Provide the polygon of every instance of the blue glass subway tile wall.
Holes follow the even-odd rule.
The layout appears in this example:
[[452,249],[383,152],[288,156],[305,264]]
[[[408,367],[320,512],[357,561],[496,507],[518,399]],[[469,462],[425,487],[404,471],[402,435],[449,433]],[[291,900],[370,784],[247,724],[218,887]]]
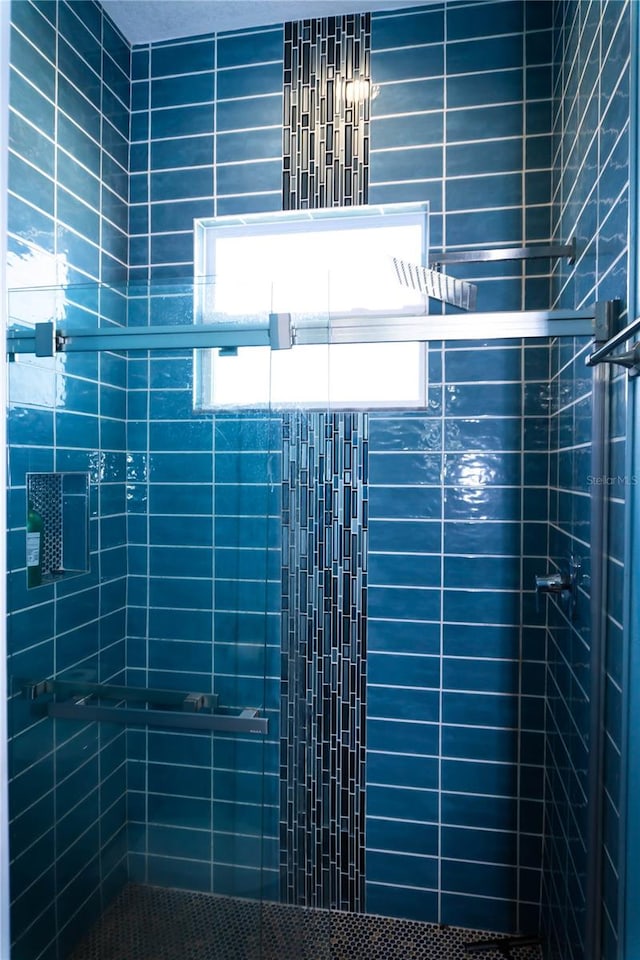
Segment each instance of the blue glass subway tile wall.
[[[430,202],[430,231],[432,247],[462,248],[543,240],[550,234],[550,178],[551,156],[550,125],[551,6],[545,2],[503,5],[459,3],[378,15],[372,17],[372,94],[370,203],[423,199]],[[480,280],[479,309],[547,308],[549,303],[548,264],[522,270],[520,266],[500,264],[489,270],[472,265],[455,274],[475,282]]]
[[[498,32],[475,37],[457,25],[477,4],[451,4],[393,14],[374,14],[371,21],[371,135],[358,138],[363,174],[370,167],[369,203],[428,199],[431,205],[431,246],[461,247],[548,239],[550,230],[551,7],[545,2],[526,4],[513,0],[513,15],[483,3],[483,16]],[[189,275],[192,268],[192,217],[278,210],[282,205],[282,158],[291,148],[288,104],[283,101],[284,37],[281,26],[234,35],[228,34],[133,48],[133,68],[131,172],[131,265],[135,272],[157,276]],[[549,307],[549,269],[545,262],[524,271],[512,264],[466,269],[465,278],[482,280],[481,308]],[[152,89],[160,81],[178,86],[179,106],[154,103]],[[367,72],[367,55],[363,52],[359,70]],[[507,45],[512,58],[503,64]],[[336,147],[342,150],[336,127]]]
[[[11,124],[12,162],[12,232],[16,237],[12,250],[23,258],[31,240],[40,253],[40,265],[44,265],[45,250],[50,268],[38,278],[40,282],[84,279],[123,280],[127,272],[127,187],[129,107],[128,45],[114,30],[102,37],[102,15],[94,16],[77,5],[55,4],[46,9],[27,2],[13,4],[11,101],[13,108]],[[34,232],[31,207],[40,226]],[[90,24],[83,22],[83,16],[93,18]]]
[[223,34],[133,48],[132,57],[130,260],[133,275],[160,277],[191,276],[193,267],[193,219],[197,217],[276,210],[281,208],[282,179],[283,27],[277,26],[239,34]]
[[[522,364],[541,385],[548,381],[548,346],[512,344],[484,349],[482,366],[472,345],[430,346],[430,411],[426,414],[370,414],[370,522],[367,724],[367,911],[511,930],[538,928],[543,767],[543,693],[544,631],[528,598],[527,573],[546,552],[546,474],[513,471],[514,456],[519,463],[546,443],[547,406],[541,390],[539,404],[528,409],[537,429],[523,415]],[[442,394],[453,397],[462,390],[473,400],[473,413],[443,406]],[[499,389],[513,388],[508,406],[495,410],[489,385]],[[529,497],[543,497],[531,514]]]
[[[113,353],[53,359],[22,357],[9,367],[9,561],[10,791],[13,949],[20,958],[65,956],[126,880],[126,741],[121,729],[50,720],[36,713],[19,694],[19,680],[78,673],[90,680],[122,680],[125,667],[126,574],[125,467],[126,359]],[[26,1],[12,4],[10,104],[9,286],[15,288],[71,283],[57,299],[47,292],[10,295],[11,320],[49,319],[53,312],[69,326],[120,325],[127,321],[124,295],[95,286],[95,281],[120,281],[126,279],[128,218],[129,47],[96,4],[34,3]],[[89,474],[90,573],[28,589],[25,566],[26,474],[55,471]]]
[[[506,929],[537,928],[541,778],[540,666],[543,644],[531,602],[520,600],[522,542],[531,556],[546,555],[546,448],[548,349],[543,345],[525,349],[508,342],[493,352],[489,373],[474,342],[453,351],[430,350],[430,416],[396,418],[371,448],[370,510],[381,540],[370,557],[377,582],[369,601],[370,644],[387,674],[369,685],[367,803],[366,909],[430,920],[445,918]],[[433,244],[509,243],[549,237],[551,6],[519,3],[483,6],[483,30],[464,26],[476,4],[436,6],[429,10],[372,16],[371,201],[427,199],[432,203],[431,232]],[[281,183],[271,184],[269,168],[282,155],[283,31],[275,28],[133,49],[132,267],[155,277],[191,272],[191,217],[281,208]],[[131,404],[130,447],[147,452],[151,462],[163,451],[210,451],[209,427],[188,415],[189,372],[176,362],[164,385],[183,394],[166,407],[153,387],[148,395],[160,417],[145,431],[147,381],[130,365],[140,397]],[[496,804],[510,811],[506,831],[485,824],[485,840],[507,839],[495,868],[495,900],[478,900],[456,870],[458,832],[468,816],[467,834],[477,826],[471,807],[484,799],[463,796],[480,771]],[[240,489],[218,485],[239,449],[218,416],[215,442],[225,442],[230,457],[216,462],[215,533],[234,552],[234,536],[240,544],[273,543],[270,521]],[[491,306],[549,306],[549,265],[524,273],[512,264],[465,271],[465,278],[478,279]],[[151,554],[202,536],[199,505],[179,533],[157,497],[148,530],[130,515]],[[214,638],[230,628],[255,632],[261,614],[245,600],[214,612]],[[137,542],[137,630],[146,631],[147,570]],[[465,666],[486,648],[486,692],[473,686]],[[479,846],[465,866],[491,872],[488,850]],[[208,631],[209,611],[192,609],[180,625],[193,636],[192,616]],[[245,595],[224,577],[216,596],[236,602]],[[406,807],[418,796],[426,800],[419,827]],[[194,77],[193,98],[177,109],[175,96],[189,97],[185,76]],[[521,749],[520,794],[516,790],[512,764]],[[413,877],[393,874],[391,864],[412,865]],[[153,84],[161,78],[164,103],[153,102]],[[520,842],[515,833],[518,812],[527,819]],[[517,704],[526,719],[521,735],[516,732]],[[170,610],[148,611],[158,626]],[[499,538],[487,557],[487,533]],[[405,669],[413,669],[418,682],[407,685]],[[525,392],[522,371],[537,383]],[[397,753],[412,755],[400,772]],[[212,149],[215,182],[207,180]],[[211,104],[205,100],[206,77],[210,77]],[[177,81],[176,95],[169,90],[169,74]],[[479,196],[487,209],[475,215]],[[444,887],[438,869],[446,861]],[[494,747],[493,723],[501,732]],[[374,417],[372,430],[386,421]]]
[[[229,707],[261,706],[271,720],[267,741],[130,730],[126,739],[114,731],[34,723],[19,699],[11,703],[16,747],[13,794],[16,894],[14,933],[27,957],[40,955],[59,931],[62,953],[127,876],[148,882],[247,896],[280,897],[281,419],[249,412],[211,417],[193,413],[190,355],[108,355],[13,365],[11,420],[11,641],[15,676],[79,667],[134,683],[216,690]],[[536,930],[539,926],[544,796],[548,796],[548,836],[561,836],[572,827],[561,792],[562,735],[544,741],[557,704],[544,691],[583,679],[558,659],[567,623],[553,607],[548,624],[533,602],[532,577],[568,546],[585,547],[589,383],[580,375],[582,343],[476,342],[428,348],[429,398],[427,412],[369,414],[368,658],[366,740],[365,910],[501,930]],[[466,247],[578,238],[580,255],[575,266],[466,265],[455,274],[479,282],[481,308],[516,308],[562,306],[620,294],[626,268],[627,4],[455,2],[371,16],[370,202],[429,200],[432,245]],[[181,278],[193,273],[193,217],[278,210],[282,207],[284,28],[279,26],[136,47],[131,51],[95,3],[36,4],[25,0],[13,4],[10,230],[12,265],[39,279],[104,280]],[[26,592],[24,581],[25,473],[59,468],[92,472],[92,573],[67,584]],[[65,303],[68,324],[191,322],[191,306],[179,296],[119,298],[86,290]],[[579,943],[580,878],[567,872],[566,844],[546,845],[544,918],[554,950]],[[608,671],[607,802],[607,876],[616,878],[619,663],[612,656]],[[615,414],[612,464],[621,461],[624,379],[611,387]],[[615,883],[607,883],[606,956],[615,956]],[[618,605],[621,544],[613,541],[610,564],[611,597]],[[612,486],[609,508],[615,529],[625,491]],[[579,729],[585,705],[578,696],[567,705]],[[615,650],[621,616],[612,607],[610,648]],[[124,838],[126,768],[130,833]]]
[[[586,563],[580,617],[572,624],[560,608],[549,608],[546,719],[547,731],[545,862],[542,914],[551,957],[582,957],[586,911],[597,909],[585,902],[587,828],[585,819],[587,754],[594,748],[588,739],[589,676],[584,666],[589,654],[588,577],[600,576],[599,569],[589,569],[589,501],[593,483],[606,483],[611,538],[606,561],[608,575],[605,697],[606,701],[603,836],[603,926],[601,956],[618,956],[618,910],[621,734],[619,725],[622,672],[618,653],[622,644],[622,513],[628,492],[624,475],[626,377],[614,373],[608,389],[611,411],[607,477],[592,477],[590,457],[591,376],[584,370],[585,343],[564,337],[551,350],[550,519],[549,562],[554,568],[573,554]],[[575,265],[558,264],[552,277],[554,304],[578,306],[602,299],[620,299],[624,324],[628,294],[629,98],[630,3],[624,2],[586,7],[579,3],[558,4],[554,9],[553,126],[553,162],[554,236],[576,236],[580,253]],[[567,861],[565,842],[573,837],[573,857]]]

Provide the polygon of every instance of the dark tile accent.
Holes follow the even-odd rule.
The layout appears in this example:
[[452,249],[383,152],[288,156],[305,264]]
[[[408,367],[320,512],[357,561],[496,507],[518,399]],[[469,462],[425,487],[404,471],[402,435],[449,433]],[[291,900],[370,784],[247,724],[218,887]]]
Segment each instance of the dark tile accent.
[[42,537],[42,551],[41,566],[43,575],[60,571],[63,565],[62,544],[62,475],[58,473],[47,474],[31,474],[29,478],[29,496],[34,508],[42,518],[47,535]]
[[367,573],[367,495],[368,415],[360,413],[317,413],[295,412],[283,417],[283,524],[281,722],[281,896],[284,903],[364,911],[366,651]]
[[283,155],[283,210],[364,204],[368,201],[369,153],[371,14],[364,14],[298,21],[285,24],[284,57]]
[[[465,960],[465,944],[490,938],[493,934],[482,931],[373,916],[290,906],[129,884],[85,939],[79,945],[67,960],[185,960],[333,960]],[[513,960],[541,960],[538,946],[512,950]],[[500,960],[505,954],[493,949],[482,954],[483,960]]]

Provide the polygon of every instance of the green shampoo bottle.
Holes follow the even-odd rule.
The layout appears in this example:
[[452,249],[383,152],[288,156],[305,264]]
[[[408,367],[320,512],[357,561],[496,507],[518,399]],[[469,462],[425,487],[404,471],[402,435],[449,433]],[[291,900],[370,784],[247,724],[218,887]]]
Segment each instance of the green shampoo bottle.
[[34,509],[33,504],[29,502],[28,509],[26,535],[27,577],[27,584],[29,588],[41,585],[42,581],[43,520],[40,514]]

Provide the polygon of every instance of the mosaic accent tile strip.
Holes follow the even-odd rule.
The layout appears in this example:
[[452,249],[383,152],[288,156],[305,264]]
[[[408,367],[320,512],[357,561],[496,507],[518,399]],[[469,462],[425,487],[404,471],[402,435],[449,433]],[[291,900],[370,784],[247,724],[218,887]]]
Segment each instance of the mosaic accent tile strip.
[[[183,960],[330,960],[464,960],[466,944],[501,936],[481,931],[343,912],[312,909],[138,885],[128,885],[89,934],[75,949],[67,960]],[[539,946],[512,950],[513,960],[542,960]],[[487,960],[500,960],[506,953],[494,949],[480,955]]]
[[368,203],[369,155],[371,14],[355,14],[342,17],[297,21],[285,24],[284,58],[283,149],[283,210],[363,204]]
[[48,474],[30,474],[27,479],[29,496],[34,508],[42,518],[46,535],[42,537],[42,555],[41,564],[43,574],[60,571],[63,565],[62,554],[62,475],[56,472]]
[[280,845],[281,896],[284,903],[364,911],[366,658],[367,556],[368,519],[367,502],[368,418],[366,414],[295,413],[285,416],[283,423],[283,516]]

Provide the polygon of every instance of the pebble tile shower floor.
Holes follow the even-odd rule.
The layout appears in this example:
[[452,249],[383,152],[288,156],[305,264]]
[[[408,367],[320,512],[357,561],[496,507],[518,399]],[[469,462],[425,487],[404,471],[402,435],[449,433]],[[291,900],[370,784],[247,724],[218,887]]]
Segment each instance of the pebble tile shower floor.
[[[462,960],[466,957],[464,944],[494,936],[487,932],[372,916],[303,908],[132,884],[127,886],[72,954],[68,960]],[[539,947],[513,949],[512,960],[542,960]],[[481,953],[483,960],[504,960],[505,952],[494,950]]]

